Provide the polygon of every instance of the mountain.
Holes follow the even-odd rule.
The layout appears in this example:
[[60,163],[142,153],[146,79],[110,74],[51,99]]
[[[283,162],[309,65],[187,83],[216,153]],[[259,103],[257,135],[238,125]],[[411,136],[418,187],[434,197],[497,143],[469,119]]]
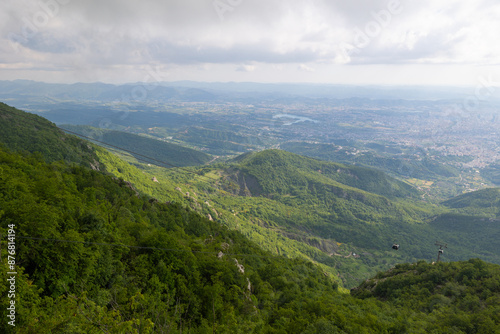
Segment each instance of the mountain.
[[[158,202],[146,196],[138,196],[125,182],[86,168],[58,163],[48,164],[35,158],[9,153],[0,148],[1,185],[0,190],[1,227],[15,235],[16,253],[16,304],[15,323],[6,316],[0,320],[2,333],[18,332],[87,333],[153,333],[189,331],[195,333],[219,332],[224,333],[355,333],[450,332],[493,333],[500,328],[498,283],[500,266],[473,260],[465,263],[413,264],[400,265],[365,282],[350,295],[338,292],[336,284],[316,266],[306,261],[275,256],[263,251],[236,231],[232,231],[179,205]],[[0,280],[12,280],[11,270],[5,261],[1,263]],[[9,284],[1,284],[0,293],[9,296]],[[9,298],[0,299],[2,309],[10,308]],[[2,248],[6,249],[6,241],[2,239]]]
[[215,98],[214,94],[202,89],[187,87],[169,87],[163,84],[132,83],[120,85],[116,85],[99,83],[52,84],[27,80],[16,80],[14,81],[0,81],[0,98],[15,99],[21,99],[23,98],[36,101],[40,99],[51,99],[56,101],[73,100],[82,100],[108,102],[113,101],[122,101],[125,97],[132,99],[139,94],[141,99],[145,98],[141,94],[146,94],[148,98],[160,101],[177,100],[194,102],[212,100]]
[[[136,87],[148,87],[148,93],[153,92],[149,97],[166,99],[174,97],[178,97],[200,101],[205,101],[218,95],[250,96],[261,98],[264,96],[322,98],[339,99],[353,98],[378,99],[394,100],[401,99],[413,100],[417,102],[421,100],[460,99],[473,88],[411,86],[405,87],[385,87],[345,85],[288,83],[282,84],[272,83],[232,82],[223,83],[219,82],[202,82],[186,81],[139,83],[132,83],[117,85],[98,83],[52,84],[27,80],[15,80],[13,81],[0,81],[1,98],[7,98],[19,95],[24,96],[39,96],[50,95],[55,97],[86,98],[99,98],[105,100],[120,98],[123,93],[130,95],[130,91]],[[150,87],[160,87],[156,91]]]
[[0,142],[13,151],[39,154],[45,161],[50,162],[61,160],[69,162],[74,162],[88,166],[95,164],[98,159],[94,151],[94,146],[87,142],[80,140],[73,136],[68,135],[44,118],[39,116],[16,109],[0,102]]
[[[335,283],[318,268],[307,262],[274,257],[258,248],[239,233],[226,228],[176,204],[162,203],[136,193],[127,182],[86,168],[59,162],[48,164],[33,157],[23,157],[0,148],[0,213],[2,230],[9,231],[15,244],[16,296],[16,327],[25,332],[71,332],[96,333],[103,330],[118,333],[158,332],[188,330],[205,331],[217,327],[220,332],[231,332],[235,327],[253,330],[258,326],[277,327],[271,323],[280,317],[278,308],[275,316],[270,305],[285,305],[299,298],[306,300],[317,294],[337,295]],[[5,281],[13,270],[3,260],[0,278]],[[0,324],[3,333],[11,332],[7,317],[2,317]],[[10,306],[8,298],[3,298],[0,304],[5,310]],[[7,297],[8,284],[1,284],[0,291]],[[6,241],[2,239],[2,250],[8,249]]]
[[79,134],[90,140],[98,140],[98,144],[106,146],[112,149],[120,148],[128,152],[137,159],[157,165],[165,167],[180,167],[202,165],[210,161],[212,157],[202,152],[178,145],[165,142],[160,140],[121,131],[102,129],[86,126],[61,125],[61,129],[68,130],[74,134]]
[[481,175],[486,179],[496,185],[500,185],[500,164],[496,163],[495,163],[486,167],[481,170]]
[[[156,175],[176,180],[177,187],[184,193],[192,208],[241,232],[267,251],[292,257],[302,257],[323,265],[326,271],[339,276],[346,287],[354,287],[363,280],[400,262],[413,262],[422,259],[430,261],[435,260],[438,250],[436,241],[449,244],[443,256],[446,260],[466,260],[472,257],[477,257],[500,264],[500,246],[497,240],[500,226],[483,215],[462,213],[456,209],[429,203],[421,199],[420,192],[407,184],[392,178],[377,170],[316,160],[279,150],[266,150],[259,152],[250,152],[240,156],[225,164],[195,168],[195,173],[181,175],[174,170],[150,170]],[[398,252],[390,248],[396,242],[402,246]]]
[[252,175],[258,179],[260,184],[268,196],[274,193],[284,194],[294,192],[292,184],[297,183],[304,187],[312,186],[308,184],[331,182],[342,184],[349,187],[356,188],[369,192],[391,198],[402,197],[416,198],[420,195],[415,188],[403,182],[397,180],[378,170],[327,162],[308,158],[279,150],[268,150],[257,153],[247,154],[234,161],[239,162],[241,171],[245,174]]
[[[55,160],[29,152],[32,144],[27,138],[42,140],[36,147],[56,156],[66,150],[78,151],[85,141],[62,132],[51,124],[17,111],[9,114],[9,123],[16,127],[0,147],[0,226],[8,235],[0,240],[4,260],[0,264],[0,280],[16,283],[0,284],[0,308],[16,310],[0,318],[0,332],[5,333],[160,333],[173,332],[212,333],[392,333],[444,332],[493,333],[500,331],[498,283],[500,266],[474,259],[466,262],[428,264],[422,261],[412,264],[402,264],[368,279],[350,294],[339,288],[338,281],[326,271],[326,265],[298,258],[289,258],[264,250],[246,235],[250,221],[244,215],[278,214],[290,197],[313,201],[305,204],[322,209],[322,204],[307,193],[305,183],[336,190],[328,195],[327,201],[353,202],[344,210],[365,209],[374,201],[383,206],[381,214],[393,214],[392,210],[408,203],[397,197],[398,191],[380,190],[391,194],[393,200],[352,186],[365,172],[358,174],[348,166],[335,166],[351,176],[320,175],[313,160],[277,151],[268,151],[242,156],[231,163],[182,169],[143,166],[141,171],[100,148],[94,148],[93,152],[103,168],[95,170],[82,163],[79,155]],[[357,258],[351,253],[338,262],[346,277],[370,261],[375,265],[376,258],[367,256]],[[303,243],[283,240],[273,246],[288,250],[312,251]],[[275,184],[257,171],[257,166],[266,166],[270,177],[285,178]],[[261,218],[266,230],[281,229],[280,222]],[[240,174],[249,191],[238,197],[239,185],[233,181]],[[167,186],[155,198],[148,196],[152,186]],[[373,232],[384,223],[384,219],[363,226]],[[306,207],[302,206],[282,218],[289,219]],[[158,173],[158,183],[148,180],[151,172]],[[178,197],[178,202],[164,201],[160,196]],[[123,179],[119,175],[134,177],[135,186]],[[374,184],[393,183],[391,178],[382,178]],[[324,247],[336,245],[339,254],[345,245],[322,243]],[[216,219],[202,217],[201,212],[211,212]],[[44,138],[54,147],[43,149]],[[258,197],[250,189],[254,189],[253,181],[260,192]],[[292,176],[277,172],[282,167]],[[325,239],[310,238],[320,245]],[[296,184],[291,177],[303,176]],[[175,184],[186,193],[170,188]],[[242,225],[236,231],[232,222]],[[414,220],[410,225],[425,225]],[[10,149],[11,144],[16,146],[17,153]],[[351,232],[359,233],[354,225]],[[255,231],[263,231],[255,224]]]

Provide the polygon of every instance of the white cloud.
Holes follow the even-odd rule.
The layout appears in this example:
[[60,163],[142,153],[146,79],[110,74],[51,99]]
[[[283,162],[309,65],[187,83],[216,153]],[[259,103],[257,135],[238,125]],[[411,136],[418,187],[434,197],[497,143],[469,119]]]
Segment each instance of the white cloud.
[[[222,19],[210,0],[147,0],[139,2],[134,0],[4,0],[4,11],[0,12],[0,63],[4,69],[13,63],[9,78],[15,77],[15,66],[32,64],[41,78],[40,69],[61,70],[60,77],[76,78],[86,73],[83,79],[116,76],[125,69],[134,72],[146,64],[154,64],[169,68],[183,68],[191,74],[206,64],[215,64],[221,74],[230,71],[260,73],[262,80],[267,82],[266,71],[260,70],[263,64],[272,64],[276,68],[285,66],[302,78],[299,74],[330,67],[337,70],[339,65],[350,67],[373,64],[405,66],[413,64],[468,65],[494,65],[500,63],[500,46],[496,36],[500,28],[500,4],[492,0],[468,2],[458,0],[418,1],[400,0],[397,12],[391,11],[390,3],[397,5],[397,0],[362,0],[352,1],[260,0],[233,2],[231,9],[224,12]],[[276,81],[291,79],[280,70]],[[227,71],[220,71],[220,65],[227,65]],[[29,72],[29,68],[23,68],[23,75]]]
[[256,66],[252,65],[241,65],[236,68],[236,71],[245,72],[254,72],[256,70]]
[[315,69],[304,64],[300,64],[298,67],[299,70],[304,71],[311,72],[315,72]]

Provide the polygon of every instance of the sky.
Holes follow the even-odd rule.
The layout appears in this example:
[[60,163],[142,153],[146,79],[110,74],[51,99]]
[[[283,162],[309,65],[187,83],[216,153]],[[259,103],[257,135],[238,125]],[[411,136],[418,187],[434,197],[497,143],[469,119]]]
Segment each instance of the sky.
[[211,82],[300,82],[346,84],[406,85],[484,85],[484,81],[495,86],[500,80],[500,0],[388,0],[91,0],[2,0],[0,6],[0,80],[25,79],[58,83],[92,82],[121,83],[189,80]]

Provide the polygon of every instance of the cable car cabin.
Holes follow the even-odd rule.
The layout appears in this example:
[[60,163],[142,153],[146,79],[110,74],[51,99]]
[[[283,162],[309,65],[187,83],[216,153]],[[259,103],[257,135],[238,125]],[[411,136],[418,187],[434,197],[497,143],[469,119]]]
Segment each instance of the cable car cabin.
[[398,244],[393,244],[392,249],[399,250],[400,245]]

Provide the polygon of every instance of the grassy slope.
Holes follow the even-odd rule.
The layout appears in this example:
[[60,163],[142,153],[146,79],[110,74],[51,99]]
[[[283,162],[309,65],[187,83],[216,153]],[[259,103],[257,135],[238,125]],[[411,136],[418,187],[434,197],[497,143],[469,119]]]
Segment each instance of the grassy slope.
[[443,202],[443,205],[463,212],[487,215],[493,217],[500,217],[500,188],[489,188],[464,194]]

